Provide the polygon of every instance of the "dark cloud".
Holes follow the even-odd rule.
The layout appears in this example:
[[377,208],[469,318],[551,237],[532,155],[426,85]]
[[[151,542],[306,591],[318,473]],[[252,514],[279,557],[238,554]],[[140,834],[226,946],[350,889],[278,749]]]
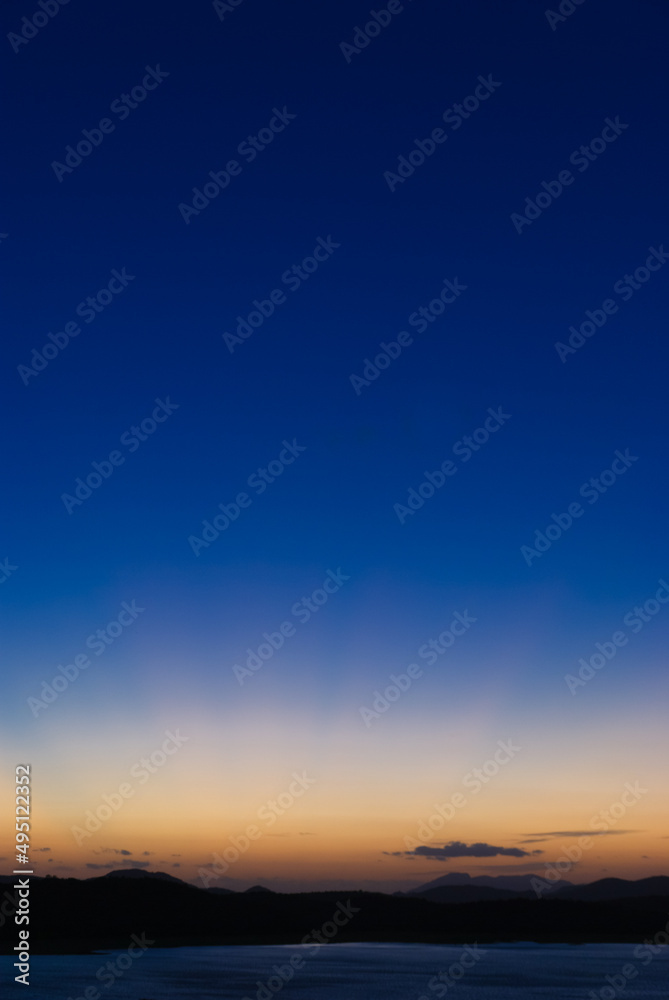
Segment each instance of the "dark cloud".
[[519,843],[524,844],[530,844],[542,842],[547,842],[545,841],[549,838],[538,838],[534,839],[527,839],[519,841]]
[[527,851],[519,848],[506,848],[479,842],[468,845],[462,842],[454,841],[442,847],[431,845],[420,846],[414,850],[404,853],[410,856],[429,857],[444,860],[449,858],[470,857],[489,857],[501,855],[520,858],[545,853],[540,850]]
[[181,864],[177,862],[172,864],[173,867],[181,867]]
[[149,856],[154,854],[154,852],[146,851],[142,852],[143,857],[144,856]]
[[43,847],[45,848],[33,849],[33,853],[40,852],[50,852],[52,848],[48,847]]

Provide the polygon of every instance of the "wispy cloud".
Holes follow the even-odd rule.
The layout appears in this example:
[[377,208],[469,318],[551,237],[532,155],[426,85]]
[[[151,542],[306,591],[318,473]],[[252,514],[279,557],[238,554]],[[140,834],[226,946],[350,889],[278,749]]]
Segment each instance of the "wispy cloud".
[[[134,868],[145,868],[149,867],[149,862],[123,859],[122,861],[111,860],[105,864],[93,863],[86,863],[86,868],[96,870],[108,870],[111,868],[123,866],[130,866]],[[128,852],[117,852],[120,853],[130,853]]]
[[[602,831],[584,830],[568,830],[564,831],[551,831],[524,835],[526,836],[548,838],[588,836],[592,837],[601,836],[630,834],[634,833],[645,832],[636,830],[606,830]],[[520,841],[523,843],[528,843],[532,841]]]

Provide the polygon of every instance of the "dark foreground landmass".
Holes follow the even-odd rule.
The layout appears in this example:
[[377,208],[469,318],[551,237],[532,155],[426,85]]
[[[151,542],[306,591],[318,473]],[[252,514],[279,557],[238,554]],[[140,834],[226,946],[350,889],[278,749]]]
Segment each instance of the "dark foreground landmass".
[[[216,893],[184,883],[157,878],[139,879],[104,877],[84,880],[51,878],[32,881],[30,892],[30,946],[33,953],[87,953],[94,950],[126,948],[134,935],[144,935],[159,947],[247,944],[294,944],[326,928],[324,941],[347,942],[479,943],[524,941],[574,943],[599,942],[641,942],[652,939],[669,921],[669,895],[630,897],[603,902],[553,898],[537,899],[517,898],[454,903],[437,902],[419,897],[354,891],[283,894],[270,892]],[[5,884],[0,922],[0,952],[10,954],[19,937],[13,914],[11,884]]]

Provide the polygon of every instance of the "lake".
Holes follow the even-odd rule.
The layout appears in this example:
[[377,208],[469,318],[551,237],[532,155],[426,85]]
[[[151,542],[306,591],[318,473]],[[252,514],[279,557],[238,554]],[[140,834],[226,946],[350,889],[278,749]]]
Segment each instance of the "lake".
[[28,1000],[126,998],[152,1000],[268,1000],[279,993],[283,1000],[429,1000],[442,997],[457,1000],[525,1000],[557,998],[595,1000],[669,997],[669,946],[654,946],[654,952],[642,945],[611,944],[591,945],[540,945],[530,944],[466,946],[369,944],[289,945],[285,946],[250,946],[163,948],[132,944],[128,949],[83,956],[33,956],[31,963],[30,986],[14,983],[13,957],[0,956],[3,993]]

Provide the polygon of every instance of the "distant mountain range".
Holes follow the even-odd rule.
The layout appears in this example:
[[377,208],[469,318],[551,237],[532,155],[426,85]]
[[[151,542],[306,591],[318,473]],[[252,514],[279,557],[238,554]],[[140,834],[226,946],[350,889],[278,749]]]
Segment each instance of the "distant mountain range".
[[[527,874],[515,876],[481,876],[471,877],[465,873],[450,873],[400,895],[418,896],[438,903],[462,903],[524,898],[529,900],[538,898],[534,886],[537,880],[546,885],[546,878],[539,875]],[[558,880],[551,883],[551,889],[541,894],[546,898],[586,901],[602,901],[640,897],[669,895],[669,876],[655,876],[635,881],[613,878],[602,879],[589,884],[575,885],[565,880]]]
[[[470,902],[510,898],[537,898],[533,881],[541,877],[531,874],[499,876],[470,876],[465,873],[449,873],[409,891],[406,895],[416,895],[437,902]],[[554,896],[557,887],[564,888],[572,886],[570,882],[561,880],[551,884],[550,896]]]
[[[537,899],[533,880],[539,880],[546,885],[546,877],[536,874],[493,876],[471,876],[465,873],[449,873],[408,891],[393,893],[395,897],[409,896],[430,899],[436,902],[453,903],[524,898]],[[669,895],[669,876],[654,876],[635,881],[616,878],[607,878],[584,884],[574,884],[565,880],[552,881],[550,892],[543,893],[545,897],[586,901],[599,901]],[[166,881],[216,895],[240,895],[235,890],[219,887],[204,889],[164,872],[128,868],[111,870],[103,876],[92,876],[83,880],[65,880],[71,881],[98,882],[102,879],[123,879],[137,881]],[[242,891],[248,893],[278,894],[260,884]],[[16,875],[0,875],[0,884],[10,884],[16,881]],[[33,875],[31,881],[43,881],[43,877]]]
[[[201,888],[161,872],[127,869],[85,879],[47,877],[30,880],[30,948],[37,953],[80,953],[125,947],[139,928],[157,947],[245,944],[296,944],[329,926],[335,942],[404,942],[449,943],[523,941],[575,943],[584,942],[639,942],[651,938],[666,925],[669,902],[669,877],[658,876],[634,882],[608,878],[583,886],[567,885],[541,899],[527,892],[527,876],[509,886],[489,877],[445,876],[407,894],[392,895],[363,891],[278,893],[256,886],[244,892]],[[12,888],[17,876],[2,876],[3,889],[0,953],[11,954],[17,938],[12,912],[20,900]],[[352,914],[342,923],[332,922],[336,913]]]
[[[423,891],[444,886],[484,886],[495,889],[502,889],[514,892],[523,892],[530,891],[534,894],[532,880],[542,877],[535,874],[506,875],[494,876],[483,875],[473,877],[465,873],[459,873],[451,872],[410,891],[414,893],[422,893]],[[559,880],[552,884],[564,887],[572,885],[569,881]]]

